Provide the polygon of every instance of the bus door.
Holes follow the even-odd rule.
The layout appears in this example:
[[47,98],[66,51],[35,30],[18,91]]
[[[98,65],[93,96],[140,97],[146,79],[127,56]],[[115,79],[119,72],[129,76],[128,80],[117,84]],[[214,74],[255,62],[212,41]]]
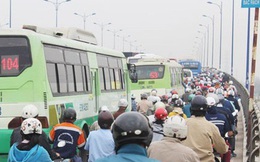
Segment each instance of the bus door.
[[99,87],[98,84],[98,76],[97,69],[91,69],[92,81],[92,94],[93,98],[91,99],[93,99],[91,103],[90,104],[91,107],[95,109],[94,110],[93,112],[98,112],[98,106],[99,108],[98,102],[99,104],[99,99],[100,93],[97,87]]

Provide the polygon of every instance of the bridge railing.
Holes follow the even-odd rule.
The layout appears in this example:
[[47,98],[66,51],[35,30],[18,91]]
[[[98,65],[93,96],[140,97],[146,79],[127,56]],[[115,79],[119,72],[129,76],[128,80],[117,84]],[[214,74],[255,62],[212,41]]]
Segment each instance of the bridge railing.
[[[249,101],[249,93],[247,89],[239,82],[233,77],[229,75],[229,76],[238,90],[238,94],[240,94],[241,102],[241,103],[243,107],[243,112],[245,124],[246,138],[246,147],[243,148],[246,149],[247,162],[256,162],[259,160],[260,154],[260,131],[259,133],[260,127],[260,110],[256,102],[253,103],[253,108],[251,112],[248,110],[250,110],[249,107],[250,106]],[[243,132],[238,132],[241,133]]]

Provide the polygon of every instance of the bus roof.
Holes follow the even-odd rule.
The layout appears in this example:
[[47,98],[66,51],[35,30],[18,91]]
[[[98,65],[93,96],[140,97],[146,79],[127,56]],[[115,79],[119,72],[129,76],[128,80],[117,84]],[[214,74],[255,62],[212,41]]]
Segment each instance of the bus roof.
[[[62,34],[56,33],[50,28],[39,28],[35,26],[30,27],[33,29],[26,29],[29,28],[28,26],[22,29],[1,29],[0,32],[1,36],[10,36],[12,35],[17,36],[21,35],[22,36],[33,37],[37,37],[37,39],[43,43],[48,44],[54,44],[60,46],[66,46],[74,44],[73,45],[73,46],[78,48],[79,49],[90,51],[90,52],[101,53],[118,57],[125,57],[123,53],[119,51],[99,46],[92,43],[89,43],[85,41],[75,40],[77,39],[72,39],[72,34],[68,34],[69,33],[68,31],[67,35],[71,35],[66,37],[66,32],[64,36]],[[76,30],[76,28],[72,28],[70,31]],[[38,32],[34,31],[38,29]]]

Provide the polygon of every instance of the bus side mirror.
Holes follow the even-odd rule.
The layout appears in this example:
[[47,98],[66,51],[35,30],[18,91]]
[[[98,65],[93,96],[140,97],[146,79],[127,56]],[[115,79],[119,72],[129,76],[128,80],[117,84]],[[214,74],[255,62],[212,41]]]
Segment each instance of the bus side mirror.
[[131,80],[132,83],[137,83],[138,82],[138,78],[136,70],[136,68],[135,64],[127,64],[127,65],[129,72],[129,76]]

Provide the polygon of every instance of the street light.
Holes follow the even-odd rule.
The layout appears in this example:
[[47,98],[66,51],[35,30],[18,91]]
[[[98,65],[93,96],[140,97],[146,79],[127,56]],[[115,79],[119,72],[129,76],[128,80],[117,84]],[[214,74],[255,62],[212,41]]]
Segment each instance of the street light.
[[202,16],[210,19],[211,19],[212,23],[212,60],[211,65],[212,63],[211,67],[213,68],[213,64],[214,54],[214,14],[213,17],[207,16],[208,15],[204,15]]
[[232,2],[232,43],[231,47],[232,45],[231,52],[231,74],[233,77],[233,59],[234,45],[234,0]]
[[111,25],[111,23],[107,23],[103,24],[105,23],[99,23],[101,24],[97,23],[94,22],[94,24],[99,26],[101,29],[101,46],[103,46],[103,31],[105,26]]
[[221,61],[222,63],[221,58],[222,53],[221,55],[222,51],[222,8],[223,10],[222,5],[222,1],[220,1],[220,6],[219,4],[208,1],[208,2],[206,3],[215,5],[219,8],[220,12],[220,46],[219,61],[219,69],[221,69]]
[[208,68],[209,58],[209,25],[205,26],[206,25],[199,24],[199,26],[206,28],[207,32],[207,66]]
[[86,20],[88,17],[96,15],[96,13],[92,13],[88,15],[85,15],[85,12],[84,15],[82,15],[78,13],[74,13],[74,14],[83,18],[84,25],[84,29],[85,31],[85,26]]
[[[203,45],[204,41],[203,42],[203,37],[196,37],[194,38],[200,39],[201,46],[202,56],[202,60],[204,59],[204,64],[203,61],[202,62],[202,63],[205,67],[205,45]],[[198,42],[197,41],[197,43],[198,43]]]
[[11,28],[12,24],[11,26],[12,20],[11,21],[12,17],[12,0],[10,0],[10,2],[9,6],[10,4],[9,8],[10,6],[9,11],[9,28]]
[[130,37],[130,35],[126,36],[121,37],[123,38],[123,45],[122,43],[123,47],[123,52],[124,50],[124,43],[126,40],[125,39]]
[[[203,34],[204,38],[203,40],[204,50],[204,55],[203,53],[204,57],[204,65],[207,66],[208,66],[208,62],[206,62],[207,58],[206,60],[206,46],[208,48],[206,44],[206,31],[204,32],[198,31],[198,33]],[[207,64],[206,65],[206,63],[207,63]]]
[[116,32],[117,33],[121,31],[123,30],[121,29],[117,30],[106,30],[113,33],[114,41],[114,50],[115,48],[116,36]]
[[55,2],[47,0],[44,0],[44,1],[52,3],[55,7],[56,15],[56,27],[58,27],[58,12],[59,6],[63,3],[71,1],[72,0],[66,0],[59,2],[59,0],[56,0]]

